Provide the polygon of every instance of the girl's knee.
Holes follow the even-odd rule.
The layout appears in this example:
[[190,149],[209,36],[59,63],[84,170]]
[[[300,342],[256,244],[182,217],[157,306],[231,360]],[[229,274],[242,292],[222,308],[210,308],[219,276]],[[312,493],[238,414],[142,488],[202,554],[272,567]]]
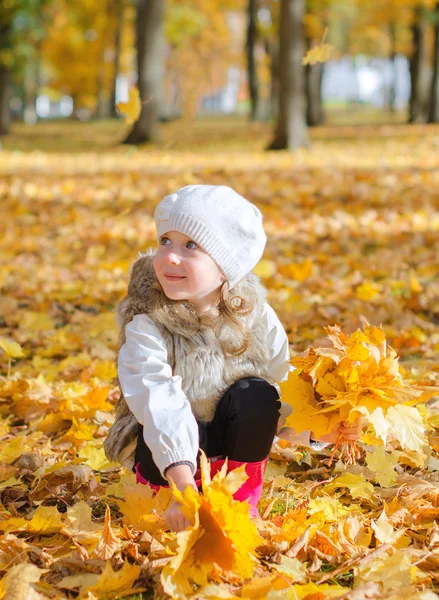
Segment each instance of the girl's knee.
[[233,405],[234,410],[245,415],[247,413],[253,417],[259,416],[266,418],[272,417],[277,419],[279,416],[279,410],[281,406],[278,393],[275,387],[262,378],[251,377],[245,378],[239,380],[229,388],[229,394],[230,400]]

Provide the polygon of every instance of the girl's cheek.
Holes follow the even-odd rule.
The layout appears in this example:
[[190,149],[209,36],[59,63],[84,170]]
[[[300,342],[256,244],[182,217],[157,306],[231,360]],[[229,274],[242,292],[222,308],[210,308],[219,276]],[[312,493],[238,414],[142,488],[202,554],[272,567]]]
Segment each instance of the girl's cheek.
[[159,269],[160,261],[160,260],[157,254],[154,256],[153,263],[153,267],[156,274],[157,275]]

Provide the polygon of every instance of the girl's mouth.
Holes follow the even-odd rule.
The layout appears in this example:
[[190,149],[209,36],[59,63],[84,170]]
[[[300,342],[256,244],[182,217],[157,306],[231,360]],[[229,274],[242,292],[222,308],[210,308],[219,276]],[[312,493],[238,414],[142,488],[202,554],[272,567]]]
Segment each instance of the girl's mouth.
[[165,279],[169,281],[179,281],[186,278],[183,276],[174,275],[168,274],[163,274]]

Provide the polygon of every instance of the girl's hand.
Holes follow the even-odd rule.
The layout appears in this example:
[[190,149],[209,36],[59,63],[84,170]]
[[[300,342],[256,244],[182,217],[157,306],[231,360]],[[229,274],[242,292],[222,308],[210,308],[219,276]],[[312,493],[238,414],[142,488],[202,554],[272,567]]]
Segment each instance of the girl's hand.
[[278,437],[288,442],[294,446],[309,446],[309,442],[310,434],[309,430],[298,434],[293,428],[289,427],[283,427],[277,433]]
[[[191,469],[188,465],[183,464],[183,465],[172,466],[166,470],[166,477],[170,482],[172,481],[179,490],[183,492],[189,484],[198,492],[198,490]],[[190,524],[181,511],[179,502],[174,501],[166,512],[165,515],[165,519],[168,526],[171,531],[178,532],[187,528]]]
[[189,522],[183,514],[180,509],[180,505],[178,502],[174,501],[166,512],[165,517],[166,522],[169,529],[174,532],[178,532],[183,530],[187,528],[190,524]]
[[321,436],[318,441],[331,443],[336,444],[341,435],[343,441],[357,441],[361,436],[362,429],[364,424],[361,417],[353,423],[349,423],[349,421],[345,421],[337,423],[331,432],[328,434]]

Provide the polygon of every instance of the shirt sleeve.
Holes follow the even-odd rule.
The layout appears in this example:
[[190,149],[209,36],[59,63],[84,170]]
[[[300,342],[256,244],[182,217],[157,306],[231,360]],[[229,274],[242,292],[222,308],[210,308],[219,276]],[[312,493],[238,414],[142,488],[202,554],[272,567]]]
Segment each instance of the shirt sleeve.
[[173,376],[171,367],[168,362],[167,350],[161,333],[152,320],[146,315],[136,315],[126,327],[126,342],[120,350],[118,360],[118,377],[127,404],[139,423],[143,424],[143,433],[145,442],[151,451],[153,459],[164,478],[164,470],[172,464],[181,461],[190,461],[194,475],[196,471],[199,445],[198,426],[189,402],[182,389],[182,381],[180,376]]
[[281,323],[272,307],[266,302],[261,316],[267,329],[266,340],[266,346],[268,354],[268,359],[265,371],[261,376],[272,384],[284,381],[288,378],[288,373],[296,368],[290,365],[289,341],[286,333]]

